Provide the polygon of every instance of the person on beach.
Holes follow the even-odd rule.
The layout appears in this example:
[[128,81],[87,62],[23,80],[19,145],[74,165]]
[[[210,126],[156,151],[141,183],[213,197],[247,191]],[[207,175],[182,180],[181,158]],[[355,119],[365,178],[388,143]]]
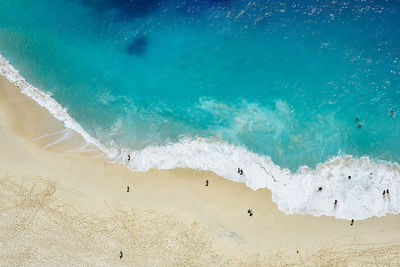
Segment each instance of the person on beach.
[[348,176],[349,181],[351,178],[351,176]]
[[389,192],[389,189],[386,189],[386,193],[388,196]]
[[240,174],[241,170],[242,169],[238,168],[238,174]]
[[243,171],[244,170],[240,169],[240,175],[243,175]]
[[351,221],[351,225],[352,227],[354,223],[354,219],[352,219]]
[[120,251],[120,259],[122,259],[123,255],[122,251]]
[[338,205],[337,204],[337,200],[334,201],[334,206]]
[[130,190],[130,187],[128,185],[127,187],[127,192],[131,191]]
[[128,155],[127,158],[128,156],[128,161],[130,161],[131,157],[129,153]]
[[252,211],[252,209],[248,209],[248,210],[249,215]]
[[383,192],[383,196],[385,196],[386,191],[384,189]]
[[207,187],[209,183],[208,179],[207,178],[205,186]]
[[319,186],[318,191],[322,191],[322,187],[320,187]]

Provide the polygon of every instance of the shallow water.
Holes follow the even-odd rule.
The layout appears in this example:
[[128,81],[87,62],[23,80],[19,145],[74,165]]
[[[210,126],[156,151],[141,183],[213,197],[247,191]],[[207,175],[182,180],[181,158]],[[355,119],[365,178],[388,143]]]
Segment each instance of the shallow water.
[[[3,0],[0,4],[0,52],[31,84],[52,96],[86,132],[108,149],[118,152],[112,158],[126,161],[126,154],[131,152],[135,160],[127,164],[134,169],[187,167],[211,170],[232,180],[243,181],[252,188],[267,187],[273,190],[272,180],[294,180],[293,173],[301,166],[315,167],[336,156],[351,155],[356,158],[367,156],[374,161],[400,162],[400,125],[398,113],[400,109],[400,6],[399,2],[365,1],[225,1],[147,1],[37,0],[33,1]],[[397,182],[398,168],[382,162],[383,174],[390,182],[378,183],[376,190]],[[346,161],[343,157],[339,164],[340,171],[329,171],[338,182],[350,172],[369,175],[369,169],[343,169]],[[321,211],[288,208],[290,212],[332,214],[324,209],[331,199],[321,196]],[[234,176],[238,166],[245,169],[246,177]],[[280,198],[275,193],[275,200],[290,197],[290,191],[279,188],[275,192],[288,191],[287,196]],[[357,161],[349,164],[355,168],[366,167]],[[342,183],[335,192],[346,190]],[[316,177],[308,177],[317,186]]]

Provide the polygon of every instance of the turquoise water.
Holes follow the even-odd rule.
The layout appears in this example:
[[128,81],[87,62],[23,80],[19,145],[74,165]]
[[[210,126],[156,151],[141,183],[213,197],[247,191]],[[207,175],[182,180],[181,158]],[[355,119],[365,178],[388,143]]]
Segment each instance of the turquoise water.
[[[0,52],[31,84],[51,94],[86,131],[106,145],[138,151],[147,147],[179,142],[183,138],[207,138],[224,141],[236,146],[241,146],[256,154],[269,156],[279,166],[296,170],[302,165],[314,166],[336,155],[368,156],[373,159],[400,162],[400,40],[400,3],[396,1],[333,1],[185,1],[167,0],[161,1],[23,0],[2,0],[0,4]],[[357,116],[362,126],[358,128]]]

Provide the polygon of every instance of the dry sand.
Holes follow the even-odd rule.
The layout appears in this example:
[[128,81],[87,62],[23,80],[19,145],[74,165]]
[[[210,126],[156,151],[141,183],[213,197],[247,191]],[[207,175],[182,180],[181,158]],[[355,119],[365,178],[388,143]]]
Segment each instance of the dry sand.
[[[315,217],[308,215],[287,215],[280,211],[271,199],[271,193],[267,190],[252,191],[243,184],[231,182],[212,173],[187,169],[179,169],[164,171],[132,172],[122,165],[106,162],[95,147],[87,146],[80,136],[71,130],[67,130],[46,111],[24,95],[4,78],[0,78],[0,265],[84,265],[200,266],[204,265],[257,266],[305,265],[310,266],[333,265],[400,265],[400,216],[392,215],[355,222],[354,226],[350,226],[350,222],[325,216]],[[254,216],[248,217],[247,208],[253,208]],[[205,188],[206,178],[211,183]],[[125,255],[119,259],[120,250]],[[129,185],[131,189],[129,193],[125,189]]]

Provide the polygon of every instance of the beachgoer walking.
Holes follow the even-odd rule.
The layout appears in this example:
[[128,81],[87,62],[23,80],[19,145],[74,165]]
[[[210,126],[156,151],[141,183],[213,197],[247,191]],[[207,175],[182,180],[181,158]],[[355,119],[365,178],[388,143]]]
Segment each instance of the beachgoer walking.
[[240,175],[243,175],[243,169],[240,169]]
[[208,178],[206,181],[206,185],[205,186],[207,187],[209,183]]
[[354,219],[352,219],[351,221],[351,225],[352,227],[354,223]]
[[351,178],[351,176],[348,176],[349,181]]
[[383,196],[385,196],[386,191],[384,189],[383,192]]
[[123,255],[122,251],[120,251],[120,259],[122,259]]
[[386,194],[389,194],[389,189],[386,189]]
[[127,192],[131,191],[130,190],[130,187],[128,185],[127,187]]
[[335,200],[334,203],[335,207],[337,204],[337,200]]
[[319,186],[318,191],[322,191],[322,187],[320,187]]
[[248,210],[249,215],[252,211],[252,209],[248,209]]
[[240,174],[241,170],[242,169],[238,168],[238,174]]

